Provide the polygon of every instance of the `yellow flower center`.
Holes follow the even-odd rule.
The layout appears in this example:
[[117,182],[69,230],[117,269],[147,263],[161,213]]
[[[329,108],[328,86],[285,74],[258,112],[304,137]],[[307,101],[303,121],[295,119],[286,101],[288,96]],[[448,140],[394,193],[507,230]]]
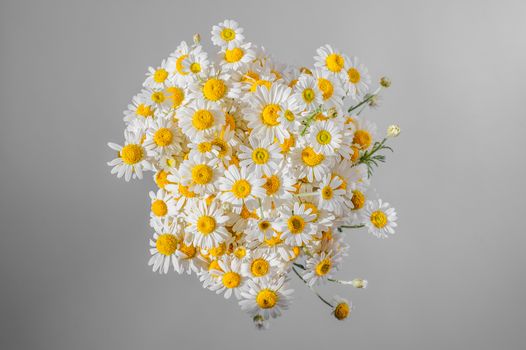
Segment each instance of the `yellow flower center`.
[[198,144],[197,149],[200,153],[206,153],[211,151],[212,149],[212,143],[210,142],[206,142],[206,141]]
[[272,237],[268,239],[265,238],[264,240],[267,246],[272,247],[282,243],[284,241],[280,238],[280,234],[276,234],[278,235]]
[[322,188],[321,193],[323,199],[325,200],[329,200],[333,198],[334,192],[333,194],[333,190],[330,186],[326,186]]
[[184,71],[184,67],[182,63],[188,56],[186,53],[185,55],[181,55],[176,61],[176,70],[182,75],[187,75],[188,73]]
[[246,256],[246,248],[241,246],[242,247],[237,247],[234,252],[234,255],[239,259],[241,259]]
[[161,217],[166,215],[168,211],[168,208],[166,204],[163,200],[158,200],[160,199],[153,201],[151,205],[151,210],[155,216]]
[[238,273],[230,271],[223,274],[222,281],[222,282],[225,287],[230,289],[235,288],[239,286],[241,281],[241,277]]
[[178,190],[181,195],[187,198],[193,198],[197,196],[197,194],[189,190],[189,187],[181,184],[178,185]]
[[125,164],[132,165],[137,163],[141,161],[143,157],[143,151],[142,147],[136,144],[129,144],[125,146],[124,146],[120,152],[120,156]]
[[155,92],[153,92],[151,96],[151,100],[155,103],[159,104],[164,102],[166,98],[166,97],[163,92],[159,91]]
[[346,319],[349,315],[350,311],[349,305],[347,303],[343,302],[337,305],[334,310],[334,315],[338,320],[342,320]]
[[156,242],[156,247],[159,253],[166,256],[172,255],[176,250],[177,246],[177,239],[175,235],[167,233],[163,234],[161,234],[158,238]]
[[154,135],[153,139],[156,145],[161,147],[170,145],[171,144],[173,139],[173,135],[172,131],[168,128],[159,128],[154,134]]
[[323,154],[319,154],[314,151],[312,147],[309,146],[302,150],[301,157],[302,157],[302,161],[308,166],[313,167],[318,165],[323,162],[324,158]]
[[195,73],[199,73],[201,71],[201,67],[200,63],[196,62],[193,62],[190,66],[190,71],[195,74]]
[[318,143],[322,145],[326,145],[330,143],[332,139],[332,135],[326,130],[320,130],[316,136],[316,139]]
[[371,222],[375,227],[380,229],[386,226],[388,221],[387,219],[387,215],[383,212],[379,210],[378,211],[374,211],[370,216],[370,220]]
[[270,223],[267,221],[261,221],[258,225],[259,229],[263,231],[267,230],[270,226]]
[[353,84],[357,84],[360,80],[361,76],[360,77],[360,72],[355,68],[350,68],[347,72],[349,81]]
[[332,266],[332,262],[327,258],[325,258],[316,265],[315,271],[318,276],[323,276],[327,274],[330,270]]
[[237,47],[229,51],[228,48],[225,52],[225,61],[229,62],[227,63],[232,63],[237,62],[242,59],[243,55],[244,57],[244,52],[241,48],[237,48]]
[[208,129],[213,126],[214,122],[214,117],[213,115],[210,111],[202,109],[201,110],[197,110],[194,114],[192,118],[192,124],[195,129],[200,130],[204,130]]
[[261,115],[262,120],[263,124],[267,125],[268,126],[274,126],[279,125],[278,116],[279,118],[279,112],[281,111],[281,107],[279,105],[275,104],[267,104],[263,109]]
[[187,256],[187,259],[190,259],[195,257],[197,252],[196,248],[192,245],[185,245],[184,242],[181,242],[181,246],[180,244],[179,250]]
[[198,164],[193,167],[191,171],[192,177],[192,181],[197,184],[201,185],[208,184],[212,179],[213,175],[213,171],[211,167],[205,164]]
[[357,145],[362,149],[366,149],[371,145],[372,141],[372,137],[370,133],[368,131],[364,130],[357,130],[354,135],[353,140],[353,144]]
[[310,103],[314,100],[315,96],[315,93],[313,89],[311,88],[306,88],[302,93],[303,98],[305,102]]
[[266,80],[256,80],[252,85],[250,89],[251,92],[255,92],[256,91],[258,86],[265,86],[269,91],[272,85],[272,84],[270,81]]
[[289,231],[294,234],[297,234],[302,233],[305,227],[305,222],[303,218],[300,216],[294,215],[289,218],[287,223]]
[[250,268],[251,270],[252,275],[256,277],[260,277],[264,276],[268,273],[269,269],[269,264],[266,260],[259,258],[253,261]]
[[214,78],[211,78],[204,84],[203,89],[203,93],[205,98],[212,101],[217,101],[223,97],[226,93],[227,87],[223,80]]
[[266,191],[266,194],[270,196],[274,194],[279,190],[280,186],[280,180],[278,176],[277,175],[273,175],[271,176],[266,178],[266,181],[263,187]]
[[168,87],[166,90],[168,94],[168,96],[172,101],[172,106],[173,108],[177,108],[181,105],[183,101],[185,96],[184,94],[184,90],[178,87],[172,86],[173,87]]
[[167,79],[168,75],[168,73],[165,69],[161,68],[159,69],[157,69],[154,73],[153,78],[156,83],[162,83]]
[[235,39],[236,35],[235,31],[233,29],[229,28],[225,28],[221,31],[220,35],[223,40],[227,41],[231,41]]
[[322,78],[318,78],[318,86],[321,91],[322,91],[323,99],[326,100],[333,96],[334,90],[334,88],[332,84],[328,79]]
[[308,202],[304,202],[303,204],[305,208],[305,210],[310,209],[311,209],[311,214],[315,215],[313,222],[315,222],[318,220],[319,216],[319,209],[312,203]]
[[165,188],[166,185],[171,183],[168,179],[168,177],[169,173],[161,169],[159,172],[157,172],[154,179],[156,183],[159,188]]
[[210,255],[217,258],[225,254],[226,250],[226,244],[224,243],[222,243],[217,246],[209,249],[209,251]]
[[251,192],[251,186],[250,184],[247,180],[241,179],[235,182],[232,187],[232,191],[234,195],[238,198],[246,198]]
[[196,225],[199,232],[204,235],[207,235],[211,233],[215,230],[216,226],[216,222],[214,218],[210,216],[205,215],[200,217],[199,218]]
[[341,71],[343,69],[344,65],[344,59],[341,55],[334,53],[332,53],[326,57],[326,65],[328,69],[332,72],[337,73]]
[[359,190],[355,190],[351,192],[353,193],[353,195],[351,199],[351,201],[353,204],[353,209],[351,210],[358,210],[364,207],[365,202],[365,198],[364,194],[360,191]]
[[149,106],[142,103],[138,105],[136,109],[136,114],[143,117],[149,117],[153,115],[153,109]]
[[227,153],[229,149],[229,146],[226,141],[220,138],[216,138],[210,142],[212,143],[211,144],[219,148],[218,155],[219,158],[223,158]]
[[261,165],[267,163],[270,157],[270,154],[267,149],[263,148],[257,148],[253,150],[252,155],[252,160],[253,160],[255,164]]
[[295,144],[295,139],[293,135],[290,135],[290,138],[286,139],[285,140],[280,146],[281,148],[281,153],[288,153],[290,150]]
[[285,118],[289,121],[291,122],[295,120],[295,116],[293,112],[289,110],[286,110],[284,114]]
[[278,296],[276,292],[272,290],[268,289],[263,289],[258,292],[258,293],[256,297],[256,302],[259,307],[263,309],[268,309],[274,307],[278,301]]

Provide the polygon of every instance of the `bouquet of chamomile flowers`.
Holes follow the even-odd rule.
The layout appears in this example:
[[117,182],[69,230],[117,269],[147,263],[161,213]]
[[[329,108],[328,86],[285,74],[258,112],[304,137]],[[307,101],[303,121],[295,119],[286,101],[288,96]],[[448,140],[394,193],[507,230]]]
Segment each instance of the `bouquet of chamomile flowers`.
[[124,145],[108,143],[118,156],[108,164],[119,179],[142,178],[145,171],[152,171],[158,190],[149,193],[151,203],[150,222],[152,229],[149,264],[155,272],[166,274],[171,272],[194,274],[204,287],[228,299],[235,298],[242,309],[249,313],[258,328],[267,328],[269,319],[280,316],[289,307],[293,291],[289,286],[290,278],[298,277],[327,305],[337,320],[346,319],[352,310],[351,302],[339,297],[325,298],[315,289],[328,282],[364,288],[368,282],[362,279],[339,280],[336,276],[349,247],[345,240],[348,230],[363,228],[376,237],[385,238],[395,233],[397,214],[387,202],[374,198],[369,188],[373,168],[385,160],[388,139],[399,134],[399,126],[391,125],[385,133],[379,133],[375,124],[360,115],[366,108],[377,105],[379,93],[390,85],[388,78],[382,78],[374,91],[368,69],[355,57],[351,57],[328,45],[317,48],[313,67],[295,67],[277,61],[262,48],[245,41],[244,31],[235,21],[227,20],[211,28],[212,43],[219,48],[215,57],[210,57],[202,48],[199,35],[195,35],[191,44],[183,41],[171,55],[157,66],[149,68],[142,89],[132,100],[124,114]]

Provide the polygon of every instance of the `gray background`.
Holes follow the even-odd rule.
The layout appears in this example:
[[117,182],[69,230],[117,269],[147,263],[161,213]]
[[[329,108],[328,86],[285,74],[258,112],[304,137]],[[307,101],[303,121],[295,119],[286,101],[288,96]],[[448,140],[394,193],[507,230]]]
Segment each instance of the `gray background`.
[[[525,294],[525,161],[526,3],[522,1],[381,1],[275,1],[162,1],[148,2],[0,1],[0,349],[245,349],[293,348],[426,349],[520,349],[526,347]],[[363,276],[371,281],[368,290],[325,289],[353,299],[356,307],[350,320],[341,324],[330,317],[328,308],[295,280],[295,305],[265,333],[256,333],[245,314],[233,303],[202,289],[194,277],[171,275],[159,277],[147,267],[148,211],[147,191],[154,186],[151,180],[126,183],[111,176],[105,163],[115,155],[106,145],[106,141],[122,142],[122,111],[141,85],[147,66],[158,64],[181,41],[200,31],[206,43],[211,26],[226,18],[237,19],[245,29],[248,40],[264,45],[281,59],[295,64],[310,64],[316,48],[327,42],[365,60],[374,77],[391,76],[394,85],[384,94],[383,107],[368,114],[383,127],[398,121],[404,132],[393,143],[396,151],[373,179],[379,194],[397,207],[401,223],[395,238],[379,241],[361,231],[349,233],[352,250],[341,276]]]

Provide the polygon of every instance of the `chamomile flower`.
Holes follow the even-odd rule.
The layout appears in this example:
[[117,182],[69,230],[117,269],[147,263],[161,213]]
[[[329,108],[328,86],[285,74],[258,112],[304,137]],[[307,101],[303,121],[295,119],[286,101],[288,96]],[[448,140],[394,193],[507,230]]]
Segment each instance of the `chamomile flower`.
[[266,276],[274,276],[278,269],[281,264],[279,257],[273,253],[269,253],[262,249],[254,251],[249,257],[245,259],[242,266],[242,270],[245,275],[250,277],[254,279],[262,278]]
[[183,70],[186,74],[181,76],[182,78],[181,82],[189,83],[203,76],[207,70],[210,64],[207,53],[202,51],[199,49],[195,49],[186,56],[182,61]]
[[288,203],[293,197],[293,193],[295,190],[294,185],[297,180],[294,175],[282,169],[278,169],[277,171],[267,175],[263,175],[265,182],[263,187],[266,193],[262,200],[262,206],[267,209],[272,208],[277,208],[284,204]]
[[319,188],[318,204],[320,208],[324,208],[331,212],[333,212],[337,215],[342,215],[345,207],[344,204],[346,191],[339,188],[344,182],[338,177],[331,178],[331,176],[327,175],[324,180],[320,183]]
[[242,291],[248,278],[242,273],[242,261],[228,256],[227,256],[218,260],[218,263],[221,269],[219,270],[213,270],[211,273],[218,276],[217,282],[209,287],[210,289],[218,294],[224,293],[224,298],[229,299],[233,293],[237,299],[240,299]]
[[175,215],[177,211],[176,203],[172,195],[168,192],[160,188],[157,192],[150,191],[149,196],[151,201],[150,210],[151,211],[150,215],[152,219],[160,219]]
[[331,158],[315,151],[313,147],[307,144],[299,145],[293,149],[291,160],[296,176],[301,179],[306,177],[309,182],[320,181],[330,170],[330,166]]
[[[344,146],[342,142],[343,140],[343,127],[331,120],[323,120],[325,121],[318,122],[311,126],[309,133],[309,144],[311,144],[315,152],[325,155],[334,155],[337,150]],[[348,145],[347,147],[347,153],[351,151]]]
[[165,185],[166,190],[170,192],[176,202],[176,209],[180,210],[191,203],[195,203],[198,199],[200,195],[190,190],[190,185],[182,185],[182,178],[180,174],[180,169],[177,170],[173,171],[173,173],[167,176],[167,180],[169,183]]
[[143,170],[148,170],[152,169],[150,162],[146,158],[146,151],[141,143],[141,136],[130,132],[126,132],[125,135],[126,142],[124,146],[109,142],[108,146],[112,149],[118,152],[118,157],[107,163],[108,165],[112,167],[111,174],[117,174],[118,179],[124,176],[126,181],[129,181],[132,177],[142,179]]
[[156,221],[152,224],[155,231],[152,239],[150,239],[150,254],[152,255],[148,263],[148,266],[152,266],[154,272],[164,273],[167,274],[172,264],[174,270],[178,270],[177,258],[175,254],[177,249],[178,241],[177,235],[175,231],[175,225],[171,224],[168,220],[163,220],[161,221]]
[[138,119],[142,122],[150,121],[153,120],[155,108],[150,104],[144,102],[142,94],[140,94],[133,97],[131,104],[128,105],[128,109],[124,113],[125,117],[123,118],[125,122],[131,122]]
[[246,43],[241,45],[230,48],[223,48],[219,54],[221,61],[221,67],[226,70],[238,70],[247,65],[255,59],[255,53],[252,48],[252,43]]
[[248,122],[248,127],[253,128],[252,132],[254,136],[271,143],[276,137],[282,143],[289,137],[289,133],[279,119],[283,109],[281,105],[284,101],[288,99],[291,93],[291,89],[283,85],[275,84],[269,89],[262,87],[258,87],[255,93],[251,95],[247,100],[250,107],[245,111]]
[[326,45],[317,49],[317,55],[315,58],[315,66],[323,69],[335,76],[343,75],[345,71],[347,57],[338,50],[333,49],[330,45]]
[[260,218],[254,219],[249,222],[245,231],[247,236],[246,239],[251,241],[262,242],[266,239],[272,238],[276,230],[275,218],[275,214],[271,210],[267,210],[262,212],[262,217]]
[[276,143],[272,143],[267,140],[258,139],[257,137],[251,136],[249,139],[249,147],[240,144],[240,151],[238,157],[240,160],[240,167],[246,167],[249,173],[253,172],[258,175],[264,174],[265,175],[270,175],[276,171],[279,167],[283,157],[280,151],[280,145]]
[[367,120],[357,117],[353,117],[353,122],[355,126],[355,131],[353,137],[352,144],[357,147],[361,150],[366,150],[372,146],[376,138],[377,134],[377,130],[376,125]]
[[334,306],[332,313],[336,319],[342,321],[346,319],[350,316],[352,308],[352,303],[349,301],[345,299],[338,296],[334,296],[332,303],[333,303],[333,308]]
[[177,116],[179,119],[179,126],[184,134],[190,139],[196,141],[203,140],[217,132],[225,124],[225,116],[215,104],[208,103],[202,100],[196,100],[191,104],[179,109]]
[[150,67],[149,66],[148,71],[146,74],[147,77],[143,85],[146,87],[156,89],[160,89],[164,88],[166,84],[169,80],[169,72],[167,68],[168,65],[166,60],[163,60],[160,66],[156,68]]
[[244,37],[243,32],[243,28],[239,27],[238,23],[233,20],[225,20],[225,21],[214,26],[213,27],[211,32],[212,36],[212,41],[214,45],[231,49],[237,47],[243,43]]
[[142,90],[139,96],[140,100],[146,105],[150,107],[150,109],[154,109],[158,112],[166,110],[170,108],[170,100],[168,99],[167,92],[163,89],[153,89],[147,88]]
[[185,273],[190,274],[193,272],[197,274],[206,266],[206,261],[200,254],[197,248],[191,243],[186,244],[183,239],[180,243],[176,252],[178,267],[178,273]]
[[379,238],[385,238],[395,233],[394,229],[397,225],[396,221],[397,219],[397,215],[394,208],[390,207],[389,203],[383,201],[381,199],[375,200],[367,201],[363,214],[363,220],[370,233]]
[[319,107],[323,100],[323,94],[318,85],[316,80],[313,76],[306,74],[300,75],[300,77],[294,87],[294,93],[293,97],[305,114],[311,113]]
[[215,201],[208,205],[203,201],[199,201],[185,208],[185,212],[186,220],[189,225],[186,230],[193,237],[192,241],[194,246],[206,249],[214,247],[225,241],[230,235],[224,226],[229,217],[225,215]]
[[242,300],[239,301],[241,308],[253,316],[259,315],[265,319],[280,317],[282,311],[288,309],[294,290],[288,288],[287,284],[288,280],[284,277],[278,278],[264,278],[256,280],[248,280],[247,285],[247,289],[241,293]]
[[180,182],[183,186],[188,186],[189,190],[198,194],[214,194],[217,187],[221,169],[218,166],[219,161],[216,159],[208,159],[195,156],[184,161],[179,168]]
[[265,195],[265,191],[262,186],[266,180],[259,178],[256,174],[248,172],[247,168],[243,167],[239,169],[234,165],[230,165],[225,172],[225,176],[219,179],[219,188],[221,191],[220,198],[224,201],[232,203],[238,213],[243,205],[244,205],[253,210],[258,204],[257,199],[261,198]]
[[365,65],[360,63],[357,57],[352,58],[354,59],[346,58],[346,72],[343,76],[343,81],[350,96],[357,100],[363,98],[368,91],[370,86],[371,80],[368,70]]
[[189,86],[190,93],[190,97],[194,99],[201,99],[213,103],[219,103],[228,98],[232,99],[238,97],[240,93],[240,84],[232,81],[229,75],[224,73],[219,74],[212,68],[202,80],[194,82],[193,84]]
[[337,256],[323,252],[316,254],[306,260],[306,272],[303,277],[309,286],[314,286],[319,284],[325,281],[329,278],[333,277],[333,273],[337,270],[340,261]]
[[148,129],[144,146],[147,151],[149,156],[152,157],[165,158],[181,151],[182,149],[179,143],[181,138],[179,133],[172,121],[170,120],[160,118],[153,122],[151,128]]
[[[173,53],[171,53],[167,61],[167,69],[172,75],[177,76],[183,76],[189,74],[185,71],[182,63],[184,59],[188,57],[188,56],[191,51],[191,49],[185,41],[182,41]],[[200,50],[200,46],[198,49]]]
[[293,205],[285,207],[279,208],[280,216],[277,224],[280,232],[282,232],[281,238],[288,244],[301,246],[304,243],[308,243],[316,233],[316,225],[312,223],[315,216],[310,209],[305,208],[303,204],[296,202]]
[[341,81],[338,77],[336,77],[328,71],[319,68],[314,71],[313,75],[317,82],[317,86],[322,93],[322,103],[327,109],[332,107],[337,109],[337,111],[341,111],[343,103],[343,97],[345,96],[345,92],[342,86]]

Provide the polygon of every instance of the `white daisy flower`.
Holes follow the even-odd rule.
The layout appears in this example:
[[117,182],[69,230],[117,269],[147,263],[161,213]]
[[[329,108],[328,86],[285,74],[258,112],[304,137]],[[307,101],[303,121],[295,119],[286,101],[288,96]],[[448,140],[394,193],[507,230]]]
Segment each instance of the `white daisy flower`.
[[117,174],[118,179],[124,176],[126,181],[129,181],[132,177],[142,179],[143,170],[151,170],[152,168],[151,163],[146,158],[146,151],[141,143],[141,136],[130,132],[125,132],[125,145],[123,146],[113,143],[108,143],[108,146],[112,149],[118,152],[118,157],[107,163],[108,165],[112,167],[111,174]]
[[142,121],[141,122],[146,120],[151,121],[153,120],[155,108],[151,105],[146,103],[143,100],[143,96],[140,94],[133,97],[131,104],[128,105],[128,109],[124,112],[124,116],[123,120],[126,122],[131,122],[138,119]]
[[291,162],[297,177],[301,179],[306,177],[309,182],[320,181],[330,170],[331,158],[315,151],[310,145],[304,146],[299,145],[292,150]]
[[181,140],[180,134],[171,120],[159,118],[152,123],[146,134],[146,139],[144,143],[144,146],[148,153],[148,156],[155,158],[161,158],[170,157],[174,154],[180,152],[182,149],[180,144]]
[[182,61],[183,71],[187,74],[179,76],[182,78],[178,80],[181,83],[187,82],[186,83],[192,82],[196,79],[203,77],[205,73],[208,69],[210,63],[208,59],[208,54],[200,49],[194,49]]
[[324,180],[320,183],[319,188],[318,204],[320,208],[328,209],[328,211],[333,212],[337,215],[341,215],[345,212],[344,201],[344,196],[347,192],[343,189],[340,189],[340,187],[344,182],[338,177],[331,178],[331,175],[327,175]]
[[333,310],[332,313],[336,319],[342,321],[349,317],[353,308],[351,302],[345,299],[338,296],[334,296],[332,302],[333,306]]
[[173,110],[177,110],[178,108],[187,104],[189,100],[189,97],[186,89],[180,85],[172,83],[166,87],[164,91],[167,99],[169,107]]
[[189,190],[198,194],[215,194],[222,168],[218,167],[219,162],[218,159],[208,159],[196,156],[186,160],[181,164],[179,169],[180,183],[185,186],[188,186]]
[[170,192],[176,202],[176,209],[180,210],[186,206],[196,202],[198,198],[198,194],[190,190],[190,186],[186,186],[182,184],[182,179],[180,175],[180,170],[177,170],[167,176],[167,181],[170,181],[165,186],[166,190]]
[[225,123],[225,116],[215,104],[208,103],[202,100],[195,100],[194,102],[187,106],[180,108],[176,115],[179,119],[179,126],[184,134],[191,140],[196,141],[203,140],[217,132]]
[[317,56],[315,56],[315,66],[319,67],[336,76],[341,75],[345,73],[346,61],[347,57],[338,50],[333,49],[330,45],[326,45],[317,49]]
[[250,277],[254,279],[258,279],[267,276],[272,276],[276,274],[281,263],[279,257],[274,253],[269,253],[262,249],[258,249],[253,252],[249,257],[245,259],[242,265],[242,270],[245,275]]
[[332,254],[324,252],[314,254],[312,257],[311,257],[306,260],[306,272],[303,277],[309,286],[314,286],[326,281],[328,278],[332,278],[335,271],[337,271],[340,261],[337,256],[333,256]]
[[308,243],[316,233],[316,225],[312,223],[315,217],[311,210],[306,208],[302,203],[295,202],[293,206],[283,207],[278,209],[280,214],[277,224],[278,229],[282,233],[281,237],[287,244],[300,246],[304,243]]
[[255,59],[255,53],[252,48],[252,43],[246,43],[229,49],[224,47],[219,54],[220,63],[222,68],[225,70],[239,70],[243,67],[247,65]]
[[363,220],[370,233],[379,238],[387,238],[391,233],[391,235],[395,233],[394,229],[397,225],[396,221],[397,219],[397,215],[394,208],[390,207],[389,203],[383,201],[380,199],[376,201],[373,200],[367,201],[366,206],[363,212]]
[[176,255],[178,259],[178,270],[177,270],[180,274],[185,272],[188,274],[194,273],[199,274],[202,270],[207,265],[205,259],[199,254],[198,250],[194,245],[190,244],[186,244],[183,239],[180,243],[176,252]]
[[377,135],[377,129],[375,124],[365,119],[357,117],[352,117],[352,121],[355,127],[355,131],[353,137],[352,144],[357,147],[361,150],[366,150],[371,147],[376,139]]
[[151,203],[150,210],[150,215],[152,219],[160,219],[175,215],[177,213],[177,209],[176,202],[171,194],[163,189],[159,189],[157,192],[151,191],[149,193]]
[[247,283],[247,289],[241,293],[242,300],[239,301],[239,304],[243,310],[254,316],[259,315],[265,319],[280,317],[282,310],[288,309],[294,290],[288,288],[287,284],[288,280],[284,277],[274,279],[266,278],[256,280],[249,280]]
[[313,75],[317,82],[317,86],[322,93],[322,101],[323,105],[327,108],[335,107],[337,111],[341,112],[342,107],[343,103],[343,97],[345,96],[345,92],[342,86],[341,79],[335,76],[326,70],[318,69],[314,71]]
[[229,75],[224,73],[220,74],[214,69],[210,69],[206,77],[204,77],[200,80],[195,82],[189,86],[190,93],[190,97],[194,99],[201,99],[213,103],[222,103],[226,98],[234,99],[239,97],[241,91],[239,83],[233,82]]
[[212,36],[212,41],[214,45],[231,49],[237,47],[243,43],[244,37],[243,32],[243,28],[239,27],[238,23],[233,20],[225,20],[225,21],[214,26],[213,27],[211,32]]
[[266,140],[259,139],[252,135],[249,139],[249,148],[241,143],[238,157],[240,160],[240,167],[246,167],[249,173],[253,172],[258,175],[264,174],[266,175],[270,175],[278,169],[283,158],[283,156],[280,152],[280,144],[269,142]]
[[[167,64],[167,69],[172,75],[177,76],[183,76],[188,74],[184,69],[183,64],[183,60],[188,57],[189,54],[192,50],[185,41],[182,41],[173,53],[171,53],[168,59]],[[200,51],[201,47],[200,46],[195,49]]]
[[271,174],[262,176],[266,180],[262,187],[265,189],[266,193],[262,200],[262,208],[269,209],[273,207],[277,208],[288,203],[293,197],[295,190],[294,186],[297,180],[295,176],[284,169],[281,168]]
[[248,224],[246,230],[246,239],[249,241],[262,242],[266,239],[269,239],[273,237],[276,231],[275,216],[272,211],[268,210],[263,212],[262,217],[252,220]]
[[309,143],[317,153],[320,153],[324,155],[334,155],[336,151],[342,147],[346,147],[347,154],[350,153],[350,146],[343,146],[343,128],[332,120],[324,120],[313,124],[309,129]]
[[303,111],[304,115],[311,113],[318,108],[321,104],[323,100],[323,93],[319,88],[316,80],[313,76],[306,74],[300,75],[300,77],[294,87],[294,92],[293,98],[298,104]]
[[155,109],[157,113],[168,110],[171,106],[170,100],[168,98],[166,91],[163,89],[153,89],[147,88],[143,89],[139,95],[139,97],[143,103],[150,107],[151,109]]
[[206,249],[214,247],[225,241],[230,235],[224,226],[225,222],[228,220],[228,216],[223,215],[223,211],[217,205],[215,201],[208,206],[204,201],[200,201],[192,205],[185,207],[185,212],[186,220],[189,225],[185,230],[192,235],[192,241],[194,246]]
[[239,170],[236,166],[232,165],[225,171],[225,176],[219,179],[219,189],[223,192],[219,195],[221,200],[232,203],[239,213],[242,205],[246,205],[251,210],[255,208],[258,204],[257,199],[262,198],[265,194],[265,190],[261,187],[265,182],[265,180],[258,177],[256,174],[248,172],[247,168],[241,167]]
[[241,292],[243,289],[248,278],[242,273],[242,261],[229,256],[225,256],[217,261],[221,269],[219,270],[212,270],[211,273],[218,276],[217,278],[217,282],[209,287],[210,290],[214,291],[218,294],[224,293],[224,298],[229,299],[233,293],[237,299],[241,299]]
[[348,91],[348,95],[357,100],[362,99],[368,91],[370,87],[371,82],[371,78],[369,74],[367,69],[364,64],[359,64],[359,61],[357,57],[352,58],[354,59],[346,58],[346,73],[342,77],[343,82],[346,89]]
[[146,74],[147,77],[143,84],[143,86],[154,89],[160,89],[164,88],[166,84],[169,80],[169,76],[170,74],[167,67],[168,65],[166,60],[163,60],[160,66],[156,68],[150,67],[149,66],[148,71]]
[[166,274],[169,270],[171,264],[176,272],[178,268],[177,258],[175,254],[178,244],[178,240],[174,224],[169,223],[169,220],[164,220],[160,221],[156,221],[152,224],[155,231],[153,237],[149,242],[150,246],[150,254],[152,255],[148,263],[148,266],[152,266],[154,272],[164,273]]

